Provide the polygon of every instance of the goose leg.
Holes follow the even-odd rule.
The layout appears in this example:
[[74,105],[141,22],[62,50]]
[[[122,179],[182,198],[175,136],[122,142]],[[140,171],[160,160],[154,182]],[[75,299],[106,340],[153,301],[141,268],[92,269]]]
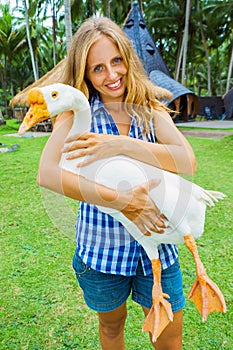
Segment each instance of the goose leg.
[[194,258],[196,266],[196,271],[197,279],[193,285],[189,293],[189,297],[195,304],[198,310],[202,317],[202,321],[205,322],[209,314],[214,311],[226,312],[226,306],[224,298],[220,290],[216,284],[208,277],[204,266],[200,259],[195,241],[192,235],[188,235],[183,238],[187,247],[192,254]]
[[169,298],[169,296],[162,292],[161,279],[161,264],[159,258],[151,260],[154,279],[154,283],[152,291],[152,299],[153,303],[148,315],[147,316],[142,328],[143,332],[150,332],[152,336],[152,341],[155,342],[159,336],[169,323],[169,322],[173,321],[173,315],[171,305],[165,298]]

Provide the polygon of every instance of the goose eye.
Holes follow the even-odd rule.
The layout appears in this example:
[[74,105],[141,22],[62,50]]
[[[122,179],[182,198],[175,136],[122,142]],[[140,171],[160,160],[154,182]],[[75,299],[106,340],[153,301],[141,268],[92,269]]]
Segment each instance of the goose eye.
[[57,91],[53,91],[51,95],[53,99],[54,97],[54,99],[58,96],[58,92]]

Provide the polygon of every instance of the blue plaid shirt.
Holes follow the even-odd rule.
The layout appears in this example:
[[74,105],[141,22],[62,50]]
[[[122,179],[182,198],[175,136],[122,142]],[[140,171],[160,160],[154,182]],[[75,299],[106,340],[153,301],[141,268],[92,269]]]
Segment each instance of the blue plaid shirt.
[[[141,259],[144,274],[147,275],[152,273],[151,263],[145,251],[140,245],[128,232],[123,225],[109,215],[102,213],[96,206],[87,203],[81,202],[76,225],[76,230],[77,252],[86,265],[100,272],[130,276],[135,275],[139,259]],[[98,97],[93,97],[91,101],[92,119],[91,132],[100,133],[119,135],[119,131],[112,117]],[[163,269],[167,268],[173,264],[178,256],[177,246],[169,244],[161,244],[159,247],[159,254]],[[142,133],[142,127],[138,125],[137,121],[132,117],[129,136],[134,138],[145,139],[145,137]],[[146,136],[147,142],[156,142],[153,125],[151,125],[151,133]]]

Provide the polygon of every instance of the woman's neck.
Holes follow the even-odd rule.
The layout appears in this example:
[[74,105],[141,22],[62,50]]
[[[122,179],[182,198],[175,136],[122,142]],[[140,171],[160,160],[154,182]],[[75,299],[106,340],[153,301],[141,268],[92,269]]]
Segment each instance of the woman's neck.
[[114,102],[116,103],[111,103],[105,104],[105,106],[112,117],[117,126],[118,130],[121,135],[128,135],[131,123],[131,118],[130,116],[124,107],[124,106],[123,102],[118,103]]

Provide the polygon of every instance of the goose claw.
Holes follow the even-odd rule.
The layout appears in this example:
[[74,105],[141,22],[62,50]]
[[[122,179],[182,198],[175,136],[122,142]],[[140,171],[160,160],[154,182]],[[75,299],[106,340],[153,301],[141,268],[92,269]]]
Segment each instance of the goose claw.
[[205,322],[207,318],[210,313],[216,311],[226,313],[226,306],[224,298],[218,286],[206,275],[200,275],[197,279],[193,285],[189,293],[189,299],[195,303],[197,309],[202,317],[202,321]]
[[162,294],[162,295],[153,300],[153,304],[144,322],[142,329],[143,332],[150,332],[152,336],[152,341],[155,342],[160,335],[167,326],[169,323],[173,321],[173,314],[171,306],[171,304],[165,299],[163,298],[168,298],[169,296],[163,293]]

